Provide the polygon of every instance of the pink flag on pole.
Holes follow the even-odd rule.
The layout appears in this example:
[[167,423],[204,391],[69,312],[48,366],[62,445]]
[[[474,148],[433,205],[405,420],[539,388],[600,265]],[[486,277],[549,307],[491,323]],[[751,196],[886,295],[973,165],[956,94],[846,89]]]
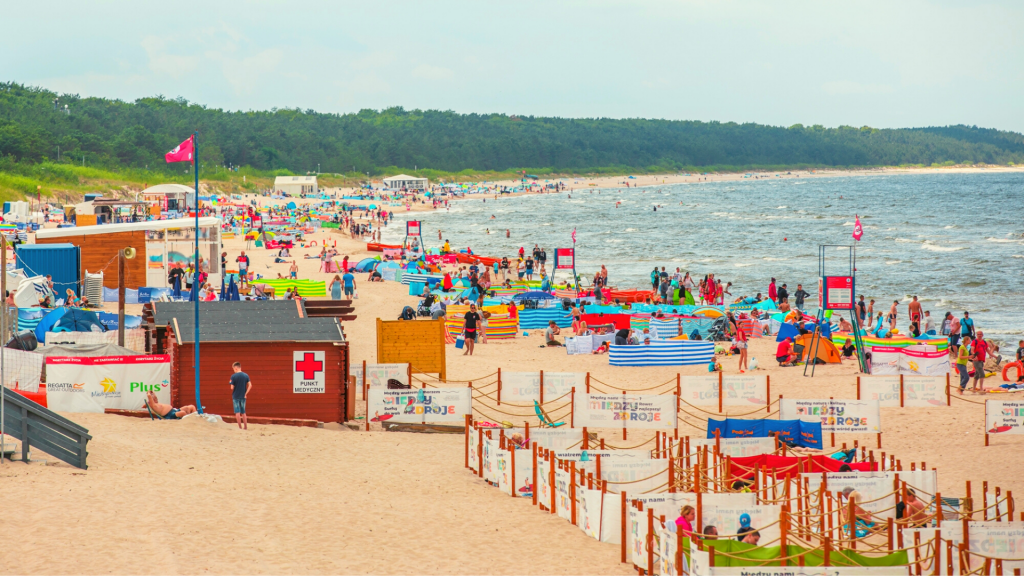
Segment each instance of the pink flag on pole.
[[194,148],[193,143],[193,137],[191,136],[165,155],[166,162],[170,163],[175,162],[188,162],[193,161],[193,152]]
[[860,241],[863,235],[863,228],[859,219],[859,215],[858,215],[855,222],[852,236],[856,241]]

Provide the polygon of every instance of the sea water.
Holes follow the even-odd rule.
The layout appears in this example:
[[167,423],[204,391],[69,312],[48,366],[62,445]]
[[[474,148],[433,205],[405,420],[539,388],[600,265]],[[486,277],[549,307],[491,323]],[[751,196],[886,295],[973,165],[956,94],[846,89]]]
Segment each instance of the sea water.
[[[769,178],[628,188],[579,188],[574,191],[494,200],[492,196],[469,196],[446,211],[402,213],[384,230],[382,242],[399,243],[404,235],[404,218],[421,219],[426,246],[439,246],[438,228],[458,251],[470,247],[480,255],[513,257],[521,245],[530,253],[535,243],[547,249],[549,272],[556,248],[572,247],[571,231],[577,229],[577,271],[590,277],[603,263],[609,270],[609,284],[619,288],[650,288],[649,274],[656,265],[673,273],[676,267],[696,278],[712,273],[724,282],[732,282],[732,297],[766,294],[770,277],[787,284],[791,295],[802,282],[812,314],[816,308],[820,245],[848,245],[856,247],[856,292],[876,301],[875,311],[887,312],[894,299],[900,302],[898,326],[904,333],[909,322],[906,304],[916,294],[939,327],[946,310],[960,317],[966,309],[987,336],[1014,345],[1001,351],[1012,355],[1024,329],[1024,173],[912,174],[819,178]],[[844,275],[851,267],[848,249],[833,247],[825,250],[826,275]],[[862,240],[856,243],[851,236],[857,214],[865,230]]]

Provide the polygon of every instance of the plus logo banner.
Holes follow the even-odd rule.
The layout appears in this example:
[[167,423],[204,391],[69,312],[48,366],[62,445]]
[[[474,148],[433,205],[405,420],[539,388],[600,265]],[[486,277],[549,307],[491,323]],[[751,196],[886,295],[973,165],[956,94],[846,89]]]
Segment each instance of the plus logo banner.
[[325,351],[293,351],[293,393],[299,394],[326,393]]

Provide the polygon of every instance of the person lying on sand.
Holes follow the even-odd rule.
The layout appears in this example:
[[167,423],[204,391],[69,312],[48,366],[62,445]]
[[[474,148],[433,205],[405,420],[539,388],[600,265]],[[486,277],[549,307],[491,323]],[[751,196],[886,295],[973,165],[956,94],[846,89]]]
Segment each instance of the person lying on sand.
[[160,403],[154,392],[147,392],[147,396],[146,403],[152,412],[164,419],[179,419],[188,414],[196,413],[198,409],[193,405],[183,406],[177,410],[171,406],[172,405]]

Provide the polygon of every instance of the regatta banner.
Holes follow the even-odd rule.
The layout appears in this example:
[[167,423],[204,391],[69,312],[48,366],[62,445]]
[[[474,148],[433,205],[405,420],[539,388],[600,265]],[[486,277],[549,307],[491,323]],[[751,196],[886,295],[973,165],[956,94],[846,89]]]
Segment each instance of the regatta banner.
[[899,375],[900,356],[901,348],[888,347],[882,346],[873,346],[871,349],[871,357],[870,362],[872,375]]
[[389,421],[394,422],[464,422],[464,417],[472,411],[471,388],[461,388],[401,390],[370,389],[368,401],[368,411],[373,414],[371,422]]
[[141,355],[136,356],[86,357],[46,357],[47,384],[46,388],[47,404],[51,410],[65,412],[104,412],[105,408],[128,410],[143,410],[148,392],[154,392],[161,403],[170,404],[170,355]]
[[577,392],[574,405],[574,427],[609,428],[672,429],[676,428],[677,400],[676,395],[607,395],[581,394]]
[[779,420],[798,419],[804,422],[820,422],[823,432],[842,433],[881,433],[879,402],[875,400],[801,400],[784,398],[780,404]]
[[986,400],[985,406],[986,416],[986,434],[1024,434],[1024,401]]

